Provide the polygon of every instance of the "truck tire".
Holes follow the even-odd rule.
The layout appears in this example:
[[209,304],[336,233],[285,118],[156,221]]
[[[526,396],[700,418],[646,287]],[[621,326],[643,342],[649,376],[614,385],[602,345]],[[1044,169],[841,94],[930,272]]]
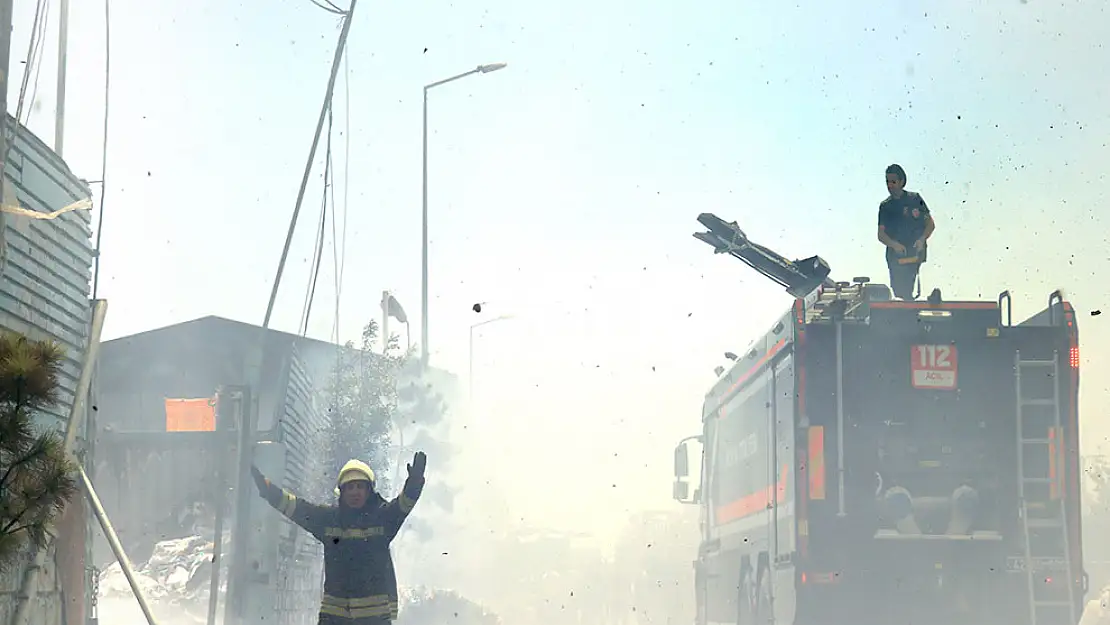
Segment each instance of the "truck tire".
[[708,619],[706,602],[708,594],[705,587],[706,581],[699,576],[695,583],[695,625],[708,625]]
[[737,610],[737,625],[755,625],[756,621],[755,612],[755,588],[752,577],[751,570],[748,566],[744,566],[741,571],[738,587]]
[[753,614],[756,621],[762,625],[774,622],[773,606],[771,604],[771,574],[768,565],[761,561],[754,586]]

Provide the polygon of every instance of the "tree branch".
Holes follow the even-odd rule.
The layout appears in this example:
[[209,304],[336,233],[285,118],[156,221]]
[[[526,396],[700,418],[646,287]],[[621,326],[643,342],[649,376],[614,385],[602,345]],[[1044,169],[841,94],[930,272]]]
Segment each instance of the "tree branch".
[[13,472],[16,469],[40,457],[45,454],[45,450],[41,444],[41,440],[35,442],[31,449],[26,452],[22,457],[17,459],[8,467],[0,481],[0,492],[2,492]]
[[29,530],[37,524],[31,523],[27,523],[11,529],[3,531],[3,535],[12,536],[16,535],[21,531]]
[[54,508],[66,502],[66,488],[56,488],[52,490],[43,490],[38,497],[28,501],[21,511],[0,531],[0,534],[8,534],[13,533],[11,529],[17,523],[29,512],[34,511],[41,514],[46,509]]
[[0,534],[7,535],[12,534],[11,528],[19,522],[28,511],[30,508],[30,504],[22,509],[18,514],[15,514],[11,521],[0,530]]

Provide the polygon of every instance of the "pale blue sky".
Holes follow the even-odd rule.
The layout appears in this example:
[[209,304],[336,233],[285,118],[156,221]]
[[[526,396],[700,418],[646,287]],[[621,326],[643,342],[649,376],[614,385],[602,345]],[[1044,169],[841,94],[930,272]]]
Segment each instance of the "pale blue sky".
[[[597,525],[566,511],[566,496],[614,511],[668,505],[670,445],[698,426],[700,401],[725,350],[739,351],[789,305],[787,296],[736,261],[718,256],[690,237],[703,210],[736,220],[757,240],[798,258],[819,252],[843,278],[863,274],[886,280],[874,229],[886,164],[902,162],[939,221],[925,286],[941,286],[949,297],[990,298],[1010,287],[1019,315],[1042,307],[1050,290],[1065,287],[1082,312],[1086,446],[1099,445],[1108,431],[1100,422],[1110,364],[1100,350],[1110,336],[1101,319],[1085,316],[1106,302],[1106,178],[1110,52],[1102,42],[1110,17],[1102,4],[1075,0],[985,3],[860,0],[852,3],[665,2],[361,2],[350,40],[350,221],[340,324],[344,340],[377,313],[381,289],[393,289],[419,329],[421,86],[486,62],[507,61],[509,68],[436,89],[431,104],[432,349],[435,362],[465,375],[471,303],[484,300],[490,313],[516,313],[518,320],[485,328],[476,359],[484,415],[503,432],[485,470],[526,479],[542,496],[527,498],[522,479],[504,486],[522,504],[520,515],[568,526]],[[112,114],[101,294],[112,302],[106,332],[112,337],[209,314],[260,323],[325,85],[339,20],[304,0],[171,2],[113,1]],[[66,157],[80,177],[99,179],[103,6],[95,2],[72,6]],[[272,327],[296,331],[319,211],[321,166],[313,174]],[[49,142],[53,134],[56,11],[54,7],[32,129]],[[329,241],[309,335],[327,339],[335,313]],[[13,78],[17,82],[33,5],[17,4]],[[345,99],[341,75],[336,106],[335,161],[342,172]]]

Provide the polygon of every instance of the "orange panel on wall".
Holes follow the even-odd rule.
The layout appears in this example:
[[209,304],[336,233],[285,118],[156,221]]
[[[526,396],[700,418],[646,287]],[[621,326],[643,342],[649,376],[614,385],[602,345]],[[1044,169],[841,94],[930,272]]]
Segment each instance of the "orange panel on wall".
[[216,430],[215,407],[215,398],[185,399],[173,399],[167,398],[165,402],[166,420],[166,432],[211,432]]

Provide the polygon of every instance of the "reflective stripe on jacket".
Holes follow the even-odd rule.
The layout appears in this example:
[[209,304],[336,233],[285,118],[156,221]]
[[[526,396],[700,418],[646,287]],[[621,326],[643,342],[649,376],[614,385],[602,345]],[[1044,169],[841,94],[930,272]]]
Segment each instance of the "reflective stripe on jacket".
[[335,597],[324,593],[321,603],[320,613],[328,615],[351,619],[386,617],[390,620],[396,620],[398,616],[398,601],[385,594],[362,597]]

